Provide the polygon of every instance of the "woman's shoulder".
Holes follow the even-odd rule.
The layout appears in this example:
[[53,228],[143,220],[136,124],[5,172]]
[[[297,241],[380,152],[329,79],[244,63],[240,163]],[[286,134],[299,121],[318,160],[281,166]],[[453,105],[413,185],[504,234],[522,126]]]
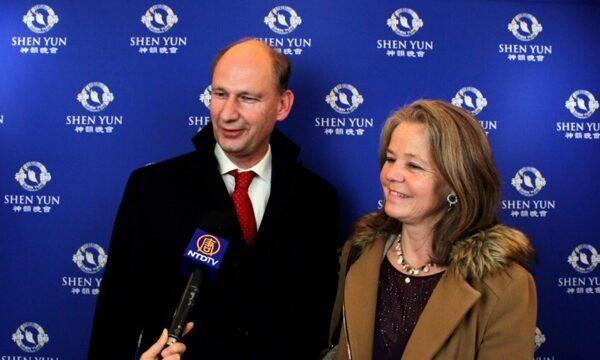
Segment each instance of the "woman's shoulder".
[[527,288],[535,289],[535,284],[531,273],[525,268],[518,263],[512,262],[501,271],[489,275],[482,279],[482,282],[487,291],[492,293],[499,298],[506,294],[514,292],[520,292]]
[[533,248],[529,240],[522,232],[504,225],[496,225],[456,242],[452,247],[449,258],[449,270],[470,281],[481,281],[488,282],[496,279],[500,279],[505,275],[511,275],[518,278],[527,272],[526,268],[533,255]]
[[355,248],[361,251],[373,244],[376,238],[380,236],[385,236],[382,231],[378,230],[379,226],[378,222],[380,217],[378,213],[370,213],[365,215],[355,222],[353,226],[353,230],[350,236],[344,246],[347,248]]

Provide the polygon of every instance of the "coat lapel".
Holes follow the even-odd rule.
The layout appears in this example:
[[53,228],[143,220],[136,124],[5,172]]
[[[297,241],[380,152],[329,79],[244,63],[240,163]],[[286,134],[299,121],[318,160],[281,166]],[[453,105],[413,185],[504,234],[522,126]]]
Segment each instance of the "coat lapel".
[[473,288],[462,278],[447,272],[440,280],[423,311],[409,340],[402,359],[406,360],[413,359],[432,359],[450,336],[469,310],[474,305],[481,295],[478,291]]
[[385,239],[377,238],[371,246],[363,251],[363,253],[353,264],[347,274],[345,287],[344,302],[349,345],[352,353],[352,358],[360,360],[365,359],[369,359],[372,357],[373,341],[378,286],[380,269],[385,243]]

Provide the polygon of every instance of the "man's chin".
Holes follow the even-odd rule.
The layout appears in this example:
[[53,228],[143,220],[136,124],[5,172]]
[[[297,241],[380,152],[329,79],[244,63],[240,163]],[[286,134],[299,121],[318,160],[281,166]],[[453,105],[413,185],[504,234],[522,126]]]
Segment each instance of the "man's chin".
[[235,157],[242,155],[244,149],[242,144],[236,141],[232,141],[227,139],[221,139],[221,141],[219,141],[219,144],[225,153],[230,156],[237,156]]

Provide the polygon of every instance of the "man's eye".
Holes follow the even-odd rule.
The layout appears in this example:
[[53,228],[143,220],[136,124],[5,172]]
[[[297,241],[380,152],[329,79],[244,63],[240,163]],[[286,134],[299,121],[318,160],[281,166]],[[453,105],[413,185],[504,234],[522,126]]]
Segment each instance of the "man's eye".
[[223,92],[214,92],[213,91],[212,96],[219,98],[221,98],[225,97],[225,93]]
[[257,100],[255,97],[247,96],[242,96],[241,99],[246,102],[253,102]]

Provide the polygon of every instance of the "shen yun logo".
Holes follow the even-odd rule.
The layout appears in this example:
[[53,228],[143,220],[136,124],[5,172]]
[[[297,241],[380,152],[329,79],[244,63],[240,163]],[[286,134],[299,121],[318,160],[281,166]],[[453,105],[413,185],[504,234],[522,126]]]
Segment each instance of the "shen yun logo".
[[[320,128],[324,128],[323,133],[327,135],[363,136],[367,128],[372,128],[374,123],[374,118],[358,117],[319,117],[315,117],[314,126]],[[325,102],[334,110],[338,113],[346,115],[355,111],[364,102],[364,98],[354,86],[346,83],[342,83],[335,86],[328,94],[325,98]]]
[[[12,211],[16,213],[34,213],[36,214],[49,213],[53,207],[60,205],[60,196],[56,195],[49,195],[43,194],[39,195],[9,194],[4,194],[4,205],[12,206]],[[37,192],[46,186],[52,178],[51,174],[41,162],[35,161],[29,161],[22,165],[15,174],[15,179],[23,189],[32,192]]]
[[515,175],[511,181],[511,183],[520,194],[529,197],[533,196],[540,192],[542,188],[546,185],[546,179],[542,175],[536,168],[530,167],[524,167],[519,170]]
[[20,184],[22,188],[28,191],[33,192],[37,191],[43,188],[51,179],[51,175],[43,164],[37,161],[31,161],[24,164],[15,175],[15,180]]
[[161,4],[151,6],[142,17],[141,22],[151,31],[158,34],[161,34],[166,32],[174,26],[178,21],[178,17],[169,6]]
[[570,95],[569,99],[565,102],[565,106],[570,112],[574,116],[580,119],[586,119],[592,116],[599,107],[599,102],[597,101],[592,93],[586,90],[577,90]]
[[536,38],[543,28],[536,18],[532,15],[527,13],[520,13],[515,16],[508,25],[508,30],[518,39],[522,41],[530,41]]
[[203,93],[199,96],[199,100],[204,104],[206,108],[210,109],[210,104],[212,96],[212,85],[208,85],[205,89]]
[[558,278],[558,288],[566,288],[564,293],[571,295],[600,295],[600,278],[596,276],[589,276],[597,267],[600,262],[600,256],[595,247],[589,244],[578,244],[566,259],[569,264],[581,276],[570,276]]
[[[291,33],[302,24],[302,19],[293,8],[286,6],[277,6],[269,11],[262,21],[268,26],[271,31],[279,35],[287,35]],[[312,46],[312,38],[301,38],[287,37],[257,37],[257,40],[262,41],[277,51],[287,56],[298,56],[302,55],[304,51]]]
[[390,17],[387,21],[387,25],[398,35],[404,37],[409,37],[415,34],[424,24],[422,19],[418,15],[415,11],[409,8],[400,8],[395,11]]
[[[565,102],[565,106],[574,117],[583,120],[590,118],[599,107],[599,103],[591,92],[587,90],[575,90]],[[556,123],[556,132],[564,132],[564,138],[569,139],[582,140],[600,140],[600,123],[589,121],[584,122],[566,121],[560,121]]]
[[[499,53],[503,54],[507,54],[507,59],[511,61],[524,62],[543,62],[547,56],[552,55],[552,45],[530,44],[512,43],[514,44],[499,44]],[[526,13],[519,13],[511,19],[507,27],[514,37],[523,42],[529,42],[535,39],[543,29],[542,25],[538,21],[533,15]]]
[[[129,43],[129,47],[136,47],[139,54],[152,54],[167,55],[179,53],[180,48],[187,46],[187,37],[173,36],[131,36]],[[169,31],[173,26],[179,22],[179,18],[169,6],[162,4],[156,4],[147,9],[145,13],[141,16],[141,21],[149,31],[155,34],[163,34]]]
[[302,22],[301,18],[294,9],[288,6],[278,6],[273,8],[264,19],[264,23],[274,32],[280,35],[285,35],[290,33],[296,29]]
[[38,34],[42,34],[48,32],[54,25],[58,23],[59,19],[58,17],[52,8],[46,5],[41,4],[31,7],[23,18],[23,21],[31,31]]
[[[196,128],[196,131],[200,131],[204,127],[210,123],[211,119],[210,115],[205,113],[204,115],[192,115],[188,116],[188,126]],[[208,85],[200,95],[199,94],[198,100],[210,111],[210,104],[212,96],[212,85]]]
[[[106,265],[108,256],[102,247],[95,243],[85,243],[76,250],[72,257],[73,263],[83,272],[90,275],[96,274],[102,270]],[[69,289],[70,295],[81,296],[87,296],[91,295],[96,296],[99,294],[102,277],[98,276],[94,277],[90,276],[77,276],[78,274],[74,276],[66,275],[61,278],[61,286]]]
[[580,273],[585,274],[592,272],[597,266],[600,261],[600,256],[597,251],[592,245],[586,244],[581,244],[576,247],[572,252],[568,258],[568,262],[576,271]]
[[[433,50],[434,44],[433,40],[383,39],[377,40],[377,49],[381,49],[385,51],[385,56],[392,57],[423,58],[427,52]],[[424,26],[424,22],[415,11],[409,8],[400,8],[393,12],[386,21],[387,26],[397,35],[403,38],[408,38],[414,35]]]
[[347,84],[339,84],[334,87],[326,97],[325,100],[336,112],[343,114],[347,114],[351,113],[357,109],[364,101],[363,97],[353,85]]
[[[548,213],[552,210],[556,208],[556,200],[541,200],[537,199],[525,200],[519,199],[515,200],[509,199],[504,199],[501,203],[502,210],[510,211],[510,216],[515,217],[543,218],[547,217]],[[540,171],[533,167],[522,167],[511,180],[512,186],[524,197],[530,198],[538,194],[547,184],[546,180],[542,175]]]
[[114,94],[110,92],[109,88],[105,84],[101,82],[92,82],[87,84],[77,96],[77,100],[82,104],[85,109],[92,112],[98,112],[104,110],[114,99]]
[[546,337],[545,336],[538,327],[536,327],[534,340],[535,344],[535,350],[538,350],[541,346],[546,341]]
[[12,335],[12,339],[17,345],[20,349],[24,351],[29,353],[33,353],[39,351],[49,340],[49,336],[45,332],[43,328],[39,324],[32,322],[25,322],[18,327],[16,331]]
[[486,98],[484,98],[482,93],[477,88],[471,87],[462,87],[456,94],[452,100],[452,104],[456,106],[460,107],[466,110],[473,115],[479,114],[488,103]]
[[[72,127],[75,132],[81,134],[86,133],[107,134],[112,133],[119,126],[123,126],[123,116],[111,114],[109,115],[84,115],[77,114],[66,116],[66,125]],[[100,82],[90,82],[77,94],[76,98],[86,110],[95,113],[100,112],[107,108],[110,103],[115,99],[114,95],[104,83]]]
[[107,256],[103,248],[98,245],[94,243],[86,243],[79,248],[74,254],[72,259],[79,269],[84,272],[88,274],[94,274],[98,272],[103,269],[106,264],[107,260]]
[[[57,54],[60,48],[67,45],[67,37],[45,36],[13,36],[11,39],[11,46],[18,47],[21,54],[31,54],[40,55]],[[48,32],[59,22],[59,18],[52,8],[46,5],[40,4],[34,6],[27,11],[22,20],[29,30],[35,34],[42,35]]]

